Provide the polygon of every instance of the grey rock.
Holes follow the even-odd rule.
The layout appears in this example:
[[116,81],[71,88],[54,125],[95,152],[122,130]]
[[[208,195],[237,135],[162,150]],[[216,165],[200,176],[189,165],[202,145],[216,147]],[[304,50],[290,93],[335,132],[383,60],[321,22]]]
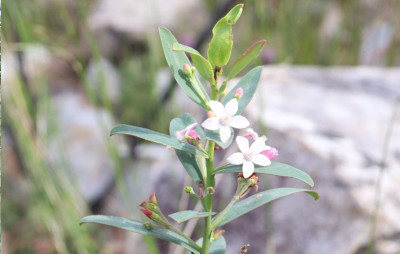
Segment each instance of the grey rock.
[[177,30],[184,31],[189,31],[193,36],[201,29],[207,21],[207,14],[202,1],[192,0],[179,0],[161,1],[163,0],[146,1],[119,0],[117,5],[114,0],[100,0],[94,6],[88,18],[88,22],[91,29],[96,30],[104,28],[110,28],[118,32],[128,34],[134,40],[144,40],[149,32],[155,32],[158,26],[163,26],[168,28],[174,30],[174,34],[178,32]]
[[[276,253],[355,253],[368,245],[369,237],[370,216],[373,210],[376,192],[376,184],[379,173],[379,164],[382,159],[383,141],[392,115],[395,98],[400,97],[400,69],[387,69],[367,67],[343,68],[327,68],[277,66],[264,68],[258,91],[246,112],[253,119],[260,119],[268,128],[269,143],[280,150],[279,161],[286,162],[306,171],[312,176],[316,184],[315,189],[321,194],[321,199],[315,202],[304,195],[297,195],[276,201],[273,205],[273,215],[274,241],[266,244],[275,244]],[[400,143],[395,141],[400,139],[400,113],[396,118],[388,152],[387,163],[382,179],[381,206],[378,216],[376,233],[377,245],[376,253],[400,253],[400,243],[391,239],[400,233],[399,215],[400,211],[400,197],[397,192],[400,181],[400,159],[396,155],[400,149]],[[294,180],[276,179],[273,184],[276,187],[284,185],[291,186],[297,185]]]
[[55,120],[60,135],[56,138],[52,139],[49,145],[49,157],[53,164],[65,163],[63,167],[72,180],[77,186],[79,191],[89,203],[94,201],[103,196],[114,180],[114,164],[109,152],[110,146],[116,147],[120,153],[122,157],[127,155],[127,146],[120,137],[113,137],[110,141],[109,132],[115,123],[110,114],[102,109],[97,109],[92,106],[82,94],[71,92],[64,92],[53,97],[54,114]]

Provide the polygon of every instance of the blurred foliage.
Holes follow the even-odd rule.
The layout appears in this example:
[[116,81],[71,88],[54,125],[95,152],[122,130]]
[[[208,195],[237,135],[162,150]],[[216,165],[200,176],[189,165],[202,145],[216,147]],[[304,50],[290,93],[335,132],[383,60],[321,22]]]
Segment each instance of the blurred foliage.
[[[7,96],[11,98],[4,111],[3,124],[13,140],[19,167],[22,171],[15,182],[15,177],[3,173],[4,180],[2,187],[7,190],[3,195],[1,205],[3,210],[2,227],[12,247],[11,253],[33,253],[41,249],[43,253],[98,253],[104,244],[104,235],[93,236],[87,228],[81,228],[76,224],[88,209],[75,189],[65,176],[47,169],[62,167],[62,162],[58,165],[50,165],[44,155],[40,153],[43,144],[54,135],[40,132],[37,115],[51,109],[51,90],[47,77],[37,80],[28,80],[37,83],[34,90],[25,83],[24,77],[20,77]],[[164,132],[168,130],[168,121],[174,114],[166,111],[164,105],[160,104],[158,91],[156,91],[156,74],[166,63],[161,53],[161,45],[156,31],[150,32],[144,42],[132,42],[122,36],[118,54],[112,60],[122,79],[122,96],[118,105],[113,105],[104,90],[99,98],[88,89],[84,76],[89,61],[100,57],[99,46],[92,32],[87,28],[86,19],[95,0],[53,0],[49,1],[15,0],[3,0],[2,18],[5,25],[2,30],[2,37],[11,51],[17,52],[28,44],[37,43],[45,46],[54,55],[64,60],[72,71],[74,80],[95,106],[105,108],[116,117],[116,121],[141,126],[146,122],[149,128]],[[396,31],[394,38],[387,52],[387,66],[399,64],[400,40],[399,26],[400,0],[383,0],[377,9],[371,12],[365,8],[361,0],[304,0],[300,1],[286,0],[245,0],[245,6],[241,21],[236,24],[234,31],[235,51],[231,53],[234,59],[248,48],[255,39],[267,39],[267,50],[257,64],[266,63],[279,63],[325,65],[357,65],[363,29],[372,20],[381,18],[394,22]],[[336,4],[341,11],[342,19],[338,26],[338,31],[328,40],[321,38],[321,27],[328,10],[332,4]],[[124,189],[119,156],[114,147],[110,147],[110,154],[114,158],[117,181],[120,189]],[[211,13],[222,2],[206,0],[207,7]],[[157,115],[153,115],[155,107],[159,107]],[[201,50],[206,53],[207,42]],[[147,239],[149,246],[153,244],[152,239]],[[154,248],[152,253],[158,253]],[[9,177],[14,177],[11,182]]]

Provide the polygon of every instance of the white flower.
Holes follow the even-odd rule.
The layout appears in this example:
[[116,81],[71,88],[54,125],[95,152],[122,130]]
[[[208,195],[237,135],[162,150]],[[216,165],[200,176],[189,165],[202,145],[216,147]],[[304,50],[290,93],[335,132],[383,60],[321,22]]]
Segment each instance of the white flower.
[[249,121],[245,117],[238,115],[234,116],[238,110],[238,101],[234,98],[228,102],[225,107],[221,102],[215,101],[209,101],[210,108],[215,115],[215,117],[211,117],[205,120],[202,125],[205,129],[212,130],[220,130],[220,137],[222,142],[226,142],[230,138],[231,134],[231,127],[239,129],[245,128],[249,125]]
[[254,164],[262,166],[267,166],[271,164],[271,161],[264,155],[260,152],[264,151],[267,146],[265,144],[265,138],[260,137],[249,146],[249,141],[245,137],[239,136],[236,139],[236,141],[240,151],[231,155],[227,159],[227,161],[232,164],[237,165],[243,164],[242,169],[244,178],[248,178],[253,174],[254,170]]

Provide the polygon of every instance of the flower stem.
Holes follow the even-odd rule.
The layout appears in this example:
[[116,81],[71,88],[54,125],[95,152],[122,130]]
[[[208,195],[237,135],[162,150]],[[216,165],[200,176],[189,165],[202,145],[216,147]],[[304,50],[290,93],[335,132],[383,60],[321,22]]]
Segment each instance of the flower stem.
[[[212,141],[210,141],[208,147],[208,151],[209,157],[206,162],[207,174],[207,178],[204,187],[206,191],[208,187],[214,187],[215,181],[213,173],[212,175],[214,168],[214,151],[215,143]],[[212,231],[211,223],[212,217],[208,215],[205,219],[203,240],[203,244],[201,252],[201,254],[208,254],[209,251],[211,235]],[[209,194],[205,196],[204,203],[204,209],[207,213],[212,211],[212,195]]]

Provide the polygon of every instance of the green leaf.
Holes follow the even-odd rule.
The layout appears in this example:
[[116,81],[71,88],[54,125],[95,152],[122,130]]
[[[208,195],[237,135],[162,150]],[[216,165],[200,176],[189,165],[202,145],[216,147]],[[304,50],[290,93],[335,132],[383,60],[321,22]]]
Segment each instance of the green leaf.
[[197,218],[207,217],[208,216],[217,214],[214,212],[202,212],[191,210],[185,210],[187,211],[182,211],[168,215],[170,217],[178,223],[180,224],[181,223],[190,219]]
[[249,212],[276,199],[296,193],[300,192],[304,192],[312,196],[315,200],[319,198],[319,196],[317,192],[305,189],[289,188],[275,188],[277,189],[272,189],[255,194],[239,202],[234,205],[224,214],[223,214],[221,218],[218,216],[213,219],[213,228],[215,229],[220,227]]
[[192,48],[178,43],[174,43],[173,46],[173,50],[179,52],[185,52],[189,53],[194,64],[197,70],[202,77],[209,82],[212,83],[214,82],[213,74],[213,70],[211,65],[208,61],[208,60],[203,57],[198,51]]
[[[209,254],[225,254],[226,250],[226,243],[225,239],[222,235],[218,237],[218,239],[211,243],[209,251]],[[202,246],[203,238],[200,238],[196,243],[200,246]]]
[[267,40],[261,40],[254,43],[242,54],[237,59],[232,66],[227,76],[227,81],[233,78],[234,77],[258,56],[261,52],[265,45],[266,41]]
[[227,148],[232,142],[233,141],[234,133],[232,129],[231,130],[231,136],[226,142],[222,142],[220,138],[220,134],[219,130],[211,131],[213,130],[205,130],[206,135],[207,139],[214,141],[215,141],[215,143],[223,149]]
[[208,52],[207,51],[208,58],[213,68],[217,66],[222,67],[226,65],[230,59],[233,43],[232,25],[236,23],[240,16],[242,12],[243,8],[243,4],[238,4],[224,17],[217,22],[212,31],[213,35],[212,39],[209,45]]
[[[270,166],[264,167],[259,167],[255,168],[255,172],[258,173],[268,174],[272,175],[288,177],[294,178],[304,182],[305,183],[312,187],[314,186],[314,183],[312,179],[307,173],[289,165],[283,163],[275,162],[273,161]],[[242,165],[228,165],[226,166],[221,168],[214,172],[214,174],[227,173],[231,173],[242,172]]]
[[256,90],[260,77],[262,69],[262,68],[263,67],[259,66],[254,68],[246,74],[232,90],[228,93],[224,99],[223,104],[225,105],[232,99],[237,88],[242,88],[243,90],[243,95],[238,101],[238,108],[237,115],[239,115],[244,109],[251,100]]
[[130,231],[142,234],[151,236],[172,242],[182,246],[191,251],[195,253],[199,253],[200,248],[181,236],[171,230],[158,228],[146,229],[142,222],[137,221],[124,218],[120,217],[109,216],[99,215],[92,215],[82,218],[79,224],[88,223],[97,223],[105,225],[111,226]]
[[162,144],[163,145],[170,146],[173,148],[208,158],[207,154],[193,146],[187,143],[181,141],[176,138],[169,136],[168,135],[151,130],[135,126],[120,124],[122,125],[115,126],[111,131],[110,135],[119,134],[134,136],[156,143]]
[[[175,150],[178,157],[184,167],[186,171],[193,180],[197,183],[204,180],[201,173],[200,168],[196,159],[196,156],[191,153],[185,152],[186,151]],[[170,134],[173,138],[176,132],[182,130],[191,124],[196,122],[192,116],[188,114],[184,114],[179,118],[174,118],[170,123]],[[199,125],[194,128],[199,135],[202,141],[205,142],[205,135],[202,129]]]
[[210,99],[203,86],[197,77],[195,77],[190,81],[187,76],[183,70],[183,65],[187,64],[191,66],[190,62],[185,53],[181,52],[173,52],[172,49],[174,43],[178,43],[176,39],[168,29],[160,27],[159,30],[160,36],[165,57],[174,77],[185,93],[189,98],[206,110],[209,110],[208,102]]

